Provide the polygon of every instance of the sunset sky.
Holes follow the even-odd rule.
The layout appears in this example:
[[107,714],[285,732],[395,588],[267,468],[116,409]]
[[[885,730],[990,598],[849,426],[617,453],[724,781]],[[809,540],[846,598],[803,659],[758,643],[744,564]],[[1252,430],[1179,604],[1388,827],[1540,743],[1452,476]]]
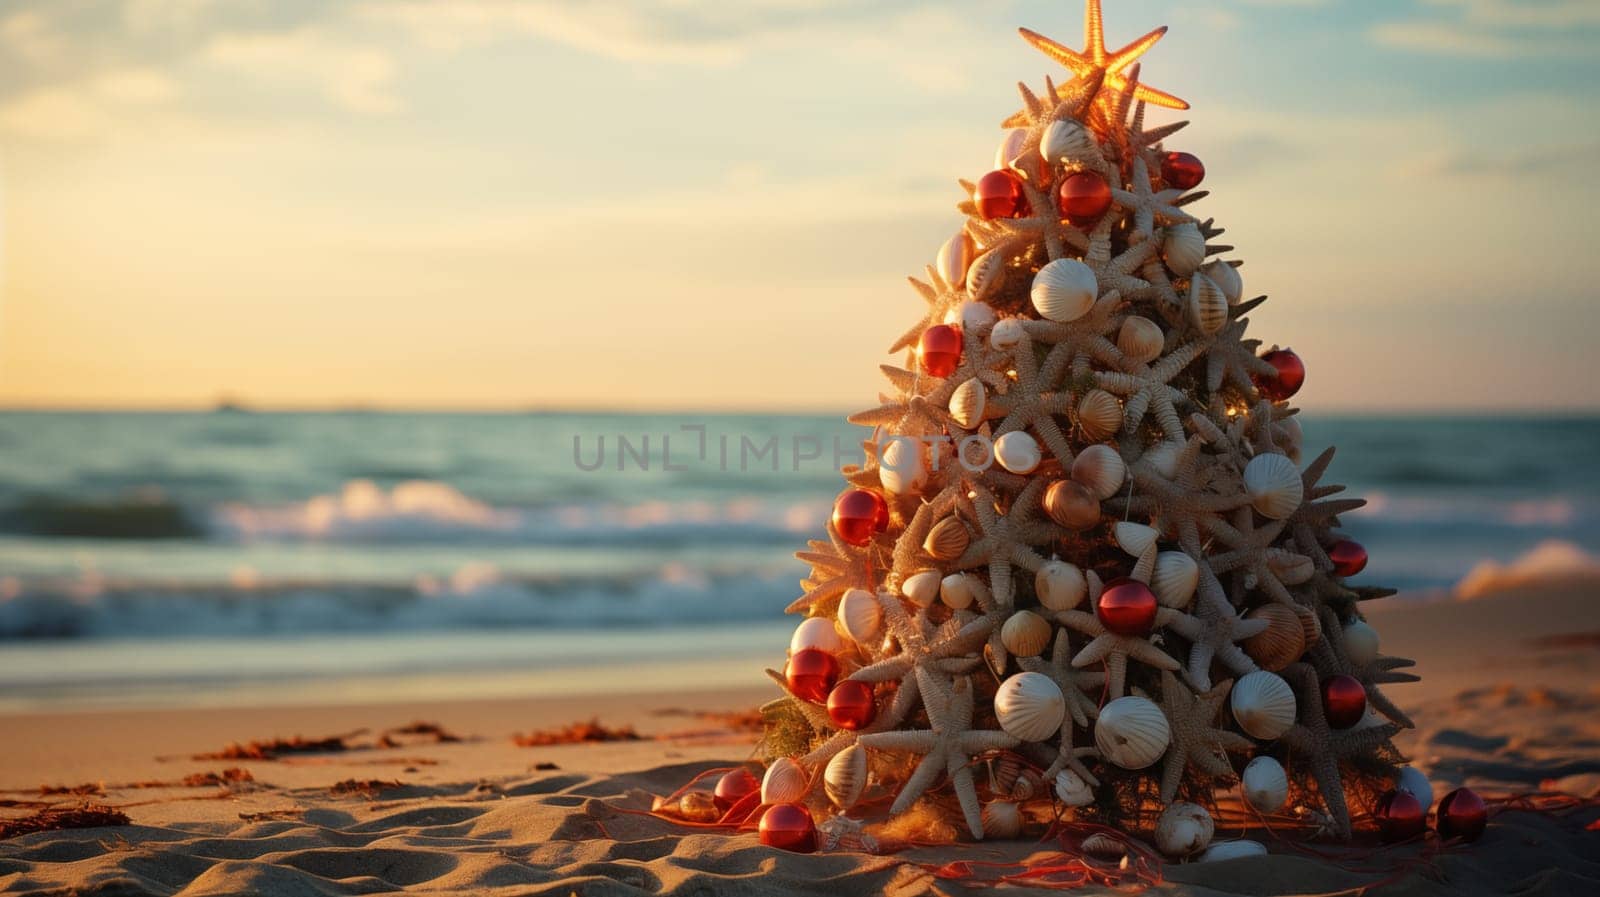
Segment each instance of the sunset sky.
[[[593,2],[210,0],[9,0],[0,7],[0,406],[205,406],[225,394],[262,407],[340,406],[850,409],[873,402],[884,350],[923,307],[905,282],[959,225],[957,177],[977,178],[991,165],[1000,119],[1018,106],[1014,84],[1061,71],[1015,36],[1019,24],[1081,46],[1079,1],[887,3],[828,0]],[[1107,41],[1115,47],[1162,23],[1173,30],[1145,59],[1144,80],[1189,100],[1191,126],[1168,143],[1205,159],[1212,196],[1194,208],[1227,227],[1249,291],[1274,297],[1252,317],[1252,335],[1295,347],[1311,370],[1299,404],[1313,409],[1600,407],[1600,249],[1595,248],[1600,185],[1600,3],[1485,0],[1135,2],[1106,0]]]

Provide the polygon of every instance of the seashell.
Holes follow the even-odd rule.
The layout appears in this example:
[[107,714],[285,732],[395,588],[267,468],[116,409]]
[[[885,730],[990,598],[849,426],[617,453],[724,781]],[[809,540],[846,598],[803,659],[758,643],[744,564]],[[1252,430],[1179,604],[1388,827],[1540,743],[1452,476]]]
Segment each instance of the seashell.
[[1006,318],[998,321],[990,333],[989,341],[992,348],[998,351],[1010,351],[1020,344],[1026,337],[1026,332],[1021,320],[1017,318]]
[[1233,715],[1246,733],[1259,740],[1270,740],[1278,738],[1294,724],[1297,706],[1293,690],[1283,678],[1271,671],[1255,671],[1245,675],[1235,683],[1230,699]]
[[993,448],[995,458],[1005,470],[1018,474],[1028,474],[1038,467],[1042,459],[1041,449],[1037,441],[1030,435],[1020,430],[1006,433],[996,439]]
[[1119,546],[1128,554],[1136,558],[1141,557],[1154,548],[1159,537],[1159,532],[1152,527],[1142,524],[1124,521],[1120,521],[1115,524],[1114,535]]
[[1065,697],[1055,682],[1043,674],[1034,672],[1021,672],[1013,675],[1004,680],[997,689],[994,700],[995,713],[1000,725],[1004,731],[1021,740],[1033,742],[1043,741],[1057,735],[1066,713]]
[[797,653],[802,650],[814,648],[833,655],[844,649],[845,644],[835,627],[833,620],[827,617],[813,617],[800,622],[791,640],[790,653]]
[[982,302],[968,300],[946,314],[946,323],[959,325],[965,330],[976,332],[984,332],[996,322],[997,314],[992,307]]
[[909,600],[920,607],[928,607],[939,597],[942,576],[937,570],[924,570],[906,578],[901,587],[902,594]]
[[1243,641],[1243,649],[1261,668],[1270,672],[1280,671],[1300,658],[1307,648],[1303,624],[1298,614],[1284,604],[1273,602],[1251,610],[1246,615],[1247,619],[1265,619],[1269,623],[1265,630]]
[[933,557],[940,560],[952,560],[960,556],[966,549],[970,541],[970,533],[959,518],[951,516],[941,520],[932,527],[923,543],[924,550]]
[[1080,846],[1083,852],[1098,859],[1116,861],[1125,859],[1127,854],[1126,846],[1118,838],[1103,833],[1097,832],[1083,839]]
[[1191,279],[1188,300],[1190,320],[1203,334],[1210,335],[1219,332],[1228,321],[1229,305],[1222,291],[1202,273],[1196,272]]
[[1199,575],[1198,564],[1183,551],[1162,551],[1157,554],[1155,565],[1149,585],[1163,606],[1180,609],[1190,605],[1197,587]]
[[948,407],[951,415],[960,426],[966,429],[973,429],[983,420],[987,397],[984,385],[976,378],[970,378],[961,384],[952,392]]
[[1221,861],[1254,856],[1265,856],[1268,852],[1265,846],[1259,842],[1245,839],[1215,843],[1201,853],[1194,861],[1204,863]]
[[1052,625],[1041,616],[1028,610],[1022,610],[1011,615],[1002,626],[1001,639],[1006,648],[1012,655],[1020,657],[1035,657],[1042,653],[1048,645],[1053,631]]
[[1086,486],[1072,480],[1060,480],[1053,483],[1047,488],[1043,501],[1044,510],[1054,522],[1068,529],[1076,531],[1086,530],[1098,524],[1101,518],[1100,503]]
[[1237,268],[1222,260],[1215,260],[1202,267],[1201,272],[1219,288],[1230,305],[1237,304],[1242,297],[1242,279]]
[[1094,802],[1095,798],[1090,786],[1078,773],[1068,769],[1059,772],[1055,778],[1054,789],[1056,795],[1064,804],[1070,807],[1082,807]]
[[1310,558],[1303,555],[1287,552],[1279,554],[1275,554],[1268,558],[1268,565],[1278,579],[1286,585],[1297,585],[1306,583],[1315,575],[1316,569]]
[[1308,649],[1316,645],[1322,639],[1322,626],[1318,614],[1307,609],[1296,609],[1305,635],[1305,643]]
[[1241,787],[1247,801],[1260,812],[1270,814],[1280,809],[1287,801],[1289,784],[1285,770],[1277,760],[1267,756],[1258,756],[1248,763],[1241,775]]
[[809,788],[809,777],[803,767],[789,757],[778,757],[768,768],[761,782],[761,800],[763,804],[786,803],[803,801]]
[[1189,802],[1179,801],[1171,804],[1163,811],[1157,821],[1154,840],[1159,850],[1171,857],[1185,857],[1200,851],[1208,846],[1214,834],[1215,822],[1203,806]]
[[879,479],[886,490],[895,494],[918,493],[926,483],[929,475],[924,444],[921,440],[912,437],[896,436],[889,439],[880,456]]
[[1065,159],[1080,159],[1093,153],[1098,153],[1098,148],[1094,139],[1085,127],[1078,121],[1068,118],[1063,118],[1052,122],[1043,133],[1041,140],[1041,152],[1046,162],[1053,165]]
[[1183,222],[1166,227],[1162,248],[1162,254],[1168,268],[1174,273],[1180,276],[1189,276],[1199,268],[1205,257],[1205,238],[1197,225],[1191,222]]
[[1092,389],[1083,396],[1077,407],[1078,425],[1090,441],[1099,441],[1113,436],[1121,429],[1123,422],[1123,409],[1114,395],[1101,389]]
[[1150,319],[1140,316],[1129,316],[1123,323],[1118,335],[1117,347],[1129,360],[1141,363],[1146,363],[1159,357],[1164,349],[1165,335],[1160,326]]
[[1176,476],[1178,464],[1182,453],[1182,444],[1170,441],[1163,441],[1148,448],[1141,457],[1139,461],[1147,463],[1158,474],[1169,479]]
[[966,271],[966,290],[971,299],[982,302],[987,300],[996,294],[1003,285],[1005,277],[1006,261],[1004,254],[999,250],[988,250],[978,255],[971,262]]
[[1031,799],[1042,782],[1038,773],[1026,766],[1016,754],[1006,753],[992,763],[990,769],[990,788],[992,793],[1016,801],[1025,801]]
[[1434,794],[1433,787],[1427,776],[1418,769],[1412,766],[1403,766],[1398,769],[1396,777],[1396,790],[1411,794],[1421,805],[1425,816],[1433,802]]
[[1005,132],[996,153],[994,169],[1016,168],[1015,162],[1027,151],[1027,142],[1028,130],[1023,128],[1010,128]]
[[1301,504],[1303,496],[1303,482],[1300,472],[1294,463],[1283,454],[1265,453],[1252,458],[1245,468],[1243,476],[1245,490],[1254,509],[1269,519],[1280,520],[1288,518]]
[[1088,447],[1078,454],[1071,467],[1072,479],[1084,485],[1099,500],[1109,499],[1118,492],[1126,478],[1127,466],[1116,449],[1104,444],[1096,444]]
[[1035,577],[1035,591],[1041,605],[1050,611],[1062,611],[1071,609],[1079,605],[1087,595],[1087,582],[1081,570],[1073,564],[1058,560],[1049,560],[1041,566]]
[[1021,812],[1017,804],[1007,801],[992,801],[983,807],[981,814],[981,825],[984,838],[1013,839],[1021,833],[1023,822]]
[[955,286],[964,282],[967,271],[975,256],[975,247],[970,237],[963,231],[956,234],[944,242],[936,257],[936,270],[940,278],[948,285]]
[[1380,641],[1377,631],[1362,619],[1358,618],[1343,626],[1343,646],[1347,658],[1358,667],[1365,667],[1374,661],[1378,655]]
[[1102,707],[1094,727],[1094,735],[1097,748],[1103,757],[1117,766],[1127,769],[1142,769],[1151,765],[1164,753],[1170,741],[1170,730],[1168,722],[1161,708],[1147,698],[1129,695],[1113,700]]
[[836,616],[840,628],[853,640],[859,644],[866,645],[874,639],[881,629],[882,617],[882,608],[875,596],[871,593],[861,589],[849,589],[841,599]]
[[977,590],[983,587],[981,582],[971,575],[964,573],[956,573],[943,577],[940,586],[940,599],[947,606],[953,609],[963,609],[969,607],[975,599]]
[[1283,447],[1286,455],[1295,463],[1299,464],[1303,439],[1303,430],[1297,416],[1291,416],[1275,422],[1271,425],[1271,430],[1275,443]]
[[717,808],[714,797],[711,792],[703,790],[692,790],[684,794],[679,801],[679,814],[686,820],[696,822],[714,822],[722,816],[722,812]]
[[1082,260],[1063,258],[1046,263],[1035,275],[1030,292],[1031,302],[1041,315],[1050,320],[1065,323],[1077,320],[1090,311],[1098,295],[1097,281],[1094,272]]
[[824,790],[829,800],[842,810],[848,810],[859,800],[868,782],[868,767],[866,749],[857,744],[852,744],[833,757],[825,767],[823,776]]

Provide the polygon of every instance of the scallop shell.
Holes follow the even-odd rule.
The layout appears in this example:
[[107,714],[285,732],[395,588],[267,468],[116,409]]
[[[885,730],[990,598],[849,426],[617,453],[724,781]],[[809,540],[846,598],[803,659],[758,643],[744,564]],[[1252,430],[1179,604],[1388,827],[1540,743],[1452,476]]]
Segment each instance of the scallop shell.
[[1217,333],[1226,325],[1229,314],[1229,306],[1223,292],[1203,274],[1196,272],[1191,279],[1188,300],[1188,307],[1191,322],[1204,334],[1209,335]]
[[985,301],[995,295],[1003,285],[1006,271],[1006,257],[1000,250],[988,250],[978,255],[966,269],[966,287],[968,295],[974,300]]
[[1001,683],[995,694],[994,707],[998,721],[1003,730],[1022,741],[1039,742],[1057,735],[1066,713],[1065,697],[1055,682],[1043,674],[1034,672],[1022,672],[1010,676]]
[[928,607],[938,598],[942,576],[937,570],[924,570],[906,578],[901,587],[902,594],[909,600],[921,607]]
[[932,527],[923,543],[924,550],[931,556],[939,560],[952,560],[960,556],[966,549],[970,541],[970,533],[959,518],[952,516],[941,520]]
[[1197,857],[1195,861],[1203,863],[1221,861],[1254,856],[1264,856],[1268,854],[1267,848],[1259,842],[1252,840],[1243,839],[1217,843],[1210,846]]
[[1233,715],[1246,733],[1259,740],[1270,740],[1278,738],[1294,724],[1297,706],[1293,690],[1283,678],[1271,671],[1254,671],[1240,678],[1233,688],[1230,700]]
[[1036,439],[1027,433],[1019,430],[1002,434],[994,443],[993,450],[996,461],[1005,469],[1013,473],[1026,475],[1037,468],[1042,459],[1041,449]]
[[1230,305],[1238,303],[1242,297],[1242,279],[1236,267],[1222,260],[1215,260],[1203,266],[1201,270],[1222,292]]
[[1035,577],[1035,591],[1041,605],[1050,611],[1062,611],[1071,609],[1081,604],[1087,593],[1087,582],[1081,570],[1073,564],[1058,560],[1051,560],[1041,565]]
[[1129,360],[1141,363],[1146,363],[1159,357],[1165,346],[1165,334],[1156,322],[1141,316],[1129,316],[1124,322],[1119,331],[1117,343],[1118,348]]
[[881,629],[882,617],[882,608],[873,594],[861,589],[849,589],[841,599],[836,616],[840,628],[853,640],[859,644],[866,645],[874,639]]
[[1285,585],[1299,585],[1308,582],[1316,573],[1315,565],[1309,557],[1289,552],[1276,553],[1268,558],[1268,565],[1278,579]]
[[1403,766],[1397,770],[1395,789],[1411,794],[1421,804],[1423,813],[1427,813],[1433,802],[1434,793],[1432,785],[1426,775],[1420,770],[1412,766]]
[[1299,470],[1291,460],[1282,454],[1266,453],[1252,458],[1245,468],[1243,476],[1245,490],[1254,509],[1269,519],[1280,520],[1288,518],[1302,503],[1304,484]]
[[1168,722],[1161,708],[1147,698],[1129,695],[1114,700],[1102,707],[1094,728],[1095,743],[1102,756],[1117,766],[1127,769],[1143,769],[1157,761],[1165,751],[1170,741],[1170,730]]
[[984,302],[968,300],[946,314],[946,323],[961,325],[963,329],[978,333],[986,332],[997,320],[997,314],[993,308]]
[[975,255],[975,247],[970,237],[964,232],[958,232],[942,245],[936,257],[936,270],[939,276],[946,284],[954,286],[963,283],[968,269]]
[[1031,799],[1042,784],[1042,780],[1037,772],[1027,766],[1021,758],[1014,753],[1007,752],[992,762],[990,769],[990,789],[993,794],[1015,801],[1025,801]]
[[970,378],[961,384],[952,392],[948,407],[951,415],[962,428],[973,429],[983,420],[987,397],[984,385],[976,378]]
[[1021,811],[1016,803],[1005,801],[992,801],[984,806],[981,812],[981,826],[984,838],[1014,839],[1021,833],[1023,821]]
[[982,582],[969,573],[955,573],[944,577],[941,581],[940,590],[940,599],[947,606],[953,609],[964,609],[970,606],[983,586]]
[[1343,627],[1343,645],[1347,658],[1358,667],[1365,667],[1374,661],[1378,655],[1380,642],[1377,631],[1362,619],[1355,619]]
[[1157,554],[1154,570],[1149,585],[1163,606],[1179,609],[1187,607],[1191,603],[1198,583],[1199,573],[1198,564],[1183,551],[1162,551]]
[[1094,802],[1095,797],[1090,785],[1078,774],[1071,770],[1063,770],[1057,774],[1054,784],[1054,790],[1058,798],[1066,805],[1070,807],[1082,807]]
[[1129,555],[1138,558],[1155,548],[1160,533],[1152,527],[1142,524],[1119,520],[1114,529],[1114,536],[1119,546]]
[[1052,625],[1042,617],[1032,611],[1022,610],[1011,615],[1002,626],[1001,639],[1006,648],[1012,655],[1020,657],[1035,657],[1042,653],[1048,645],[1053,631]]
[[1030,293],[1032,303],[1041,315],[1050,320],[1065,323],[1079,319],[1093,307],[1098,294],[1097,280],[1093,271],[1083,262],[1076,259],[1062,258],[1047,263],[1035,274]]
[[999,169],[1014,168],[1017,161],[1027,150],[1027,142],[1028,130],[1023,128],[1010,128],[1005,132],[996,152],[994,168]]
[[1208,846],[1214,834],[1215,822],[1203,806],[1189,802],[1179,801],[1171,804],[1163,811],[1157,821],[1154,840],[1159,850],[1171,857],[1185,857],[1200,851]]
[[832,619],[827,617],[812,617],[801,622],[792,636],[789,652],[794,653],[807,649],[819,649],[830,654],[836,654],[845,647],[844,640],[839,634]]
[[1123,410],[1115,396],[1105,390],[1093,389],[1084,395],[1077,406],[1078,424],[1087,438],[1092,441],[1099,441],[1113,436],[1121,429],[1123,422]]
[[926,483],[929,475],[924,444],[921,440],[909,437],[892,437],[883,449],[880,459],[879,478],[885,490],[895,494],[905,494],[919,492]]
[[1070,530],[1081,531],[1094,527],[1101,519],[1100,503],[1086,486],[1072,480],[1059,480],[1048,487],[1042,502],[1048,516],[1056,523]]
[[1126,479],[1127,467],[1120,454],[1109,445],[1095,444],[1086,448],[1074,459],[1071,469],[1072,478],[1086,487],[1100,500],[1109,499],[1118,492]]
[[1265,630],[1243,641],[1243,649],[1262,669],[1272,672],[1280,671],[1300,658],[1307,648],[1303,625],[1298,614],[1288,607],[1280,603],[1270,603],[1247,612],[1247,619],[1265,619],[1269,623]]
[[1162,248],[1162,254],[1168,268],[1174,273],[1180,276],[1189,276],[1199,268],[1205,257],[1205,238],[1197,225],[1191,222],[1183,222],[1166,227]]
[[786,803],[803,801],[809,788],[809,777],[804,768],[792,759],[785,757],[778,757],[768,768],[761,782],[761,800],[763,804]]
[[1139,460],[1147,464],[1157,473],[1164,477],[1170,479],[1176,476],[1177,468],[1182,452],[1182,444],[1170,441],[1163,441],[1148,448],[1143,454]]
[[1098,149],[1093,138],[1085,127],[1077,121],[1069,118],[1063,118],[1052,122],[1043,133],[1041,140],[1041,152],[1046,162],[1053,165],[1065,159],[1081,159],[1093,153],[1097,153]]
[[848,810],[859,800],[868,782],[868,767],[866,750],[857,744],[851,744],[833,757],[825,767],[823,779],[824,790],[829,800],[842,810]]
[[1280,809],[1288,799],[1288,778],[1283,766],[1274,758],[1259,755],[1248,763],[1241,775],[1241,788],[1246,800],[1256,809],[1263,813],[1273,813]]

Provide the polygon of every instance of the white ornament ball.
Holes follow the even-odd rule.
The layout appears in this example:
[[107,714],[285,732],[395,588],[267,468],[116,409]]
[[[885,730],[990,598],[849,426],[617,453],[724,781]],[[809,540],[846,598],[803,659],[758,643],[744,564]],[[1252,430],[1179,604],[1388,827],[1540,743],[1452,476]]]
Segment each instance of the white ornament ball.
[[1145,768],[1156,762],[1166,750],[1170,742],[1170,727],[1162,709],[1147,698],[1129,695],[1111,701],[1102,708],[1095,724],[1094,733],[1096,745],[1102,756],[1119,767],[1132,770]]
[[1256,809],[1263,813],[1273,813],[1280,809],[1287,800],[1289,783],[1286,772],[1280,763],[1272,757],[1258,756],[1248,763],[1241,775],[1241,786],[1247,801]]
[[1060,560],[1050,560],[1041,566],[1035,577],[1035,589],[1041,605],[1050,611],[1066,611],[1078,606],[1086,597],[1088,588],[1086,579],[1082,571],[1074,565]]
[[1158,818],[1155,834],[1156,845],[1161,852],[1175,858],[1185,857],[1205,849],[1209,844],[1214,833],[1214,822],[1208,811],[1198,804],[1180,801],[1169,805]]
[[1423,813],[1427,813],[1432,805],[1434,796],[1434,791],[1432,785],[1427,776],[1418,769],[1411,766],[1404,766],[1399,769],[1396,779],[1396,790],[1411,794],[1421,804]]
[[790,652],[795,653],[807,649],[818,649],[830,654],[836,654],[845,647],[844,641],[839,634],[832,619],[825,617],[813,617],[805,620],[797,627],[791,640]]
[[1380,643],[1377,631],[1363,620],[1356,619],[1343,627],[1343,643],[1346,655],[1352,663],[1359,667],[1364,667],[1373,662],[1378,655]]
[[1057,735],[1066,712],[1065,697],[1055,682],[1043,674],[1031,672],[1013,674],[1002,682],[995,694],[994,705],[997,718],[1003,730],[1022,741],[1039,742]]
[[940,582],[940,599],[948,607],[959,610],[971,606],[975,598],[976,589],[981,588],[981,583],[969,573],[955,573],[945,576]]
[[1038,441],[1024,431],[1013,431],[1000,436],[994,443],[994,455],[999,464],[1009,472],[1026,475],[1036,469],[1042,460],[1042,453]]
[[998,351],[1009,351],[1021,343],[1026,337],[1026,331],[1021,319],[1015,317],[1002,319],[996,322],[989,335],[989,343],[992,348]]
[[902,584],[901,589],[903,595],[917,606],[925,608],[931,605],[939,596],[942,583],[942,578],[937,570],[925,570],[907,577]]

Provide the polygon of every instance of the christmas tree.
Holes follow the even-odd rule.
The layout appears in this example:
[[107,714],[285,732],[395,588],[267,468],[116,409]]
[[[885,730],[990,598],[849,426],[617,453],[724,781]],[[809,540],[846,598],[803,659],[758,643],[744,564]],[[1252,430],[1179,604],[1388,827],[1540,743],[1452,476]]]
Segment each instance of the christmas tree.
[[1323,481],[1333,450],[1299,466],[1301,433],[1291,401],[1306,373],[1296,354],[1246,338],[1247,314],[1267,298],[1244,299],[1238,264],[1203,209],[1201,160],[1162,145],[1187,123],[1149,125],[1146,107],[1188,108],[1179,98],[1140,82],[1139,57],[1164,35],[1160,28],[1114,52],[1105,48],[1098,0],[1089,0],[1083,51],[1022,29],[1024,40],[1071,71],[1066,83],[1020,88],[1025,108],[1008,118],[993,170],[964,186],[966,222],[915,286],[927,310],[889,349],[908,353],[905,366],[883,366],[891,388],[878,405],[849,419],[877,429],[820,539],[798,555],[811,569],[790,612],[804,614],[779,681],[787,695],[769,705],[764,803],[786,805],[773,830],[803,827],[794,805],[846,817],[876,794],[894,816],[920,805],[978,837],[1011,835],[1038,813],[1155,831],[1158,847],[1180,856],[1205,845],[1219,793],[1241,779],[1243,797],[1263,815],[1299,807],[1331,833],[1349,836],[1353,809],[1370,808],[1395,777],[1393,734],[1412,723],[1378,688],[1411,679],[1403,659],[1382,656],[1359,603],[1392,593],[1347,582],[1366,565],[1365,549],[1338,533],[1339,515],[1362,505]]

